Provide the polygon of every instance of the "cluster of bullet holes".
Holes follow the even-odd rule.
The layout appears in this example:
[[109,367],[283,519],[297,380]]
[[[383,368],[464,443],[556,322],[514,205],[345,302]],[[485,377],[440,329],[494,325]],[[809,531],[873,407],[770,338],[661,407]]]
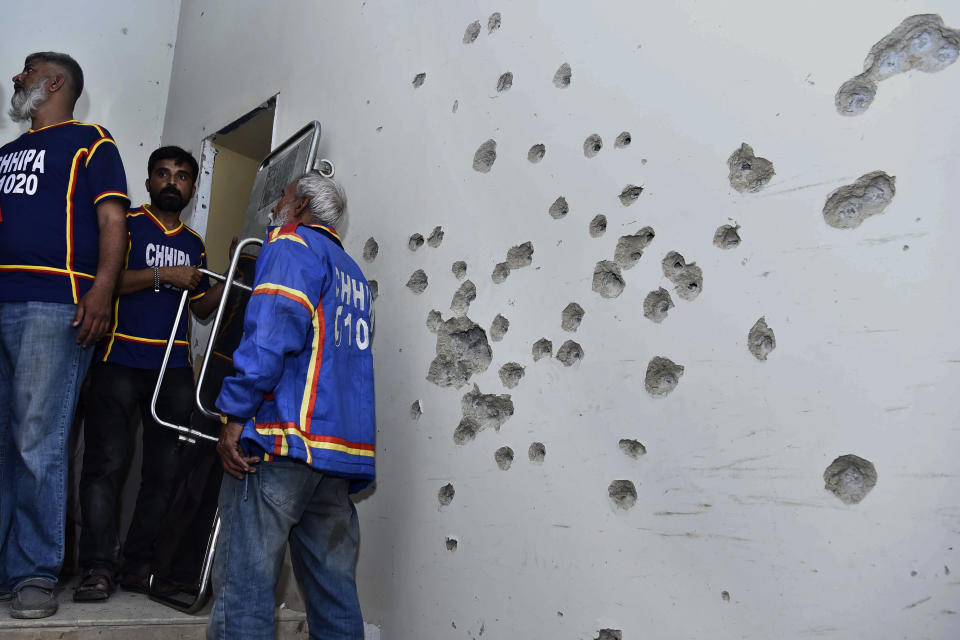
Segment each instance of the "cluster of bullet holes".
[[597,134],[590,134],[585,140],[583,144],[583,152],[585,157],[592,158],[596,156],[601,150],[603,145],[602,138]]
[[458,547],[458,539],[450,537],[446,537],[445,544],[447,551],[455,551]]
[[548,211],[550,216],[555,219],[560,219],[565,217],[569,212],[569,206],[567,201],[564,196],[560,196],[550,206]]
[[424,84],[426,76],[425,71],[420,73],[416,74],[412,82],[413,88],[418,88]]
[[455,494],[455,489],[451,483],[448,483],[441,487],[438,492],[438,501],[441,506],[447,506],[451,504]]
[[651,396],[665,396],[671,393],[676,387],[684,372],[684,367],[679,365],[664,357],[656,356],[649,361],[645,376],[645,389]]
[[455,261],[451,267],[451,271],[457,280],[461,280],[466,275],[467,267],[466,262],[461,260],[462,261]]
[[437,331],[436,356],[429,366],[427,380],[441,387],[450,386],[459,388],[466,384],[474,374],[483,373],[489,366],[492,359],[492,350],[489,345],[485,331],[466,316],[452,317],[440,324]]
[[646,447],[636,439],[620,439],[618,445],[621,450],[627,455],[634,459],[638,459],[641,456],[647,453]]
[[527,157],[529,162],[534,163],[538,163],[544,158],[546,149],[544,144],[539,143],[531,146],[528,152]]
[[430,332],[435,333],[437,332],[439,327],[443,321],[441,312],[437,310],[432,310],[427,313],[426,326]]
[[941,71],[955,62],[960,51],[960,31],[945,26],[941,16],[934,14],[922,14],[908,17],[890,33],[873,46],[865,59],[863,72],[847,81],[838,90],[835,97],[835,107],[841,115],[854,116],[866,112],[876,96],[879,82],[893,76],[915,69],[929,73]]
[[499,377],[503,385],[507,388],[515,388],[519,383],[525,374],[525,368],[516,362],[510,362],[501,366],[499,373]]
[[759,361],[765,361],[770,353],[776,348],[776,342],[774,333],[772,329],[768,327],[764,317],[760,317],[750,330],[747,337],[748,349]]
[[363,252],[363,257],[365,261],[370,262],[374,261],[378,254],[379,250],[379,246],[376,240],[371,236],[364,245]]
[[436,226],[433,230],[427,240],[427,245],[433,248],[438,248],[442,242],[445,234],[441,226]]
[[[478,37],[481,31],[481,24],[478,19],[468,25],[466,29],[462,40],[463,44],[472,44]],[[488,35],[500,29],[502,22],[502,17],[500,12],[495,12],[489,16],[487,23]]]
[[513,73],[508,71],[504,73],[499,77],[496,88],[497,92],[501,92],[508,91],[512,87],[513,83]]
[[593,238],[599,238],[605,234],[607,226],[607,220],[606,216],[602,214],[597,214],[591,221],[588,226],[589,235]]
[[417,400],[411,404],[410,411],[410,416],[412,420],[416,421],[421,417],[423,412],[420,400]]
[[741,241],[738,231],[740,225],[732,225],[726,224],[718,227],[713,238],[713,245],[718,248],[726,250],[732,249],[738,247]]
[[469,309],[470,303],[476,299],[477,294],[475,285],[472,281],[466,280],[460,286],[455,293],[450,304],[450,308],[457,316],[465,316]]
[[694,263],[687,263],[682,255],[675,251],[669,251],[662,261],[662,272],[674,285],[675,291],[680,298],[686,301],[692,301],[700,295],[703,285],[702,269]]
[[551,341],[546,338],[542,338],[532,345],[532,355],[534,362],[544,358],[551,358],[553,346]]
[[646,318],[658,324],[667,318],[669,310],[675,306],[668,292],[661,286],[658,290],[649,292],[643,301],[643,313]]
[[593,291],[599,293],[601,297],[609,299],[618,297],[624,290],[625,284],[620,267],[615,262],[607,260],[602,260],[596,263],[593,275],[592,286]]
[[423,236],[419,233],[415,233],[410,236],[408,243],[408,248],[412,251],[416,251],[424,244],[424,240]]
[[621,630],[609,629],[600,629],[597,638],[594,640],[622,640],[622,634]]
[[622,190],[618,197],[622,205],[629,206],[637,201],[643,190],[643,187],[631,184],[627,184]]
[[412,273],[406,285],[413,293],[418,294],[422,293],[428,287],[428,279],[426,274],[422,269],[418,269]]
[[620,237],[615,248],[614,260],[622,269],[629,269],[634,267],[643,254],[643,250],[652,242],[655,237],[655,231],[647,225],[632,235],[627,235]]
[[556,357],[564,366],[569,367],[583,360],[584,354],[582,347],[577,342],[570,340],[566,340],[557,351]]
[[608,487],[608,496],[616,507],[627,511],[635,505],[637,498],[637,492],[634,483],[629,480],[613,480]]
[[454,442],[459,445],[473,440],[479,432],[492,427],[496,432],[514,414],[514,406],[509,394],[498,395],[494,394],[483,394],[475,384],[473,390],[464,395],[461,401],[462,417],[461,421],[454,433]]
[[572,76],[572,70],[570,65],[565,62],[558,68],[553,78],[553,84],[558,88],[566,88],[571,84]]
[[729,172],[728,178],[731,186],[740,193],[756,193],[763,189],[775,174],[772,162],[764,158],[755,156],[752,147],[746,143],[742,143],[740,147],[731,154],[727,161]]
[[850,229],[858,227],[868,217],[882,213],[891,202],[895,194],[895,178],[882,171],[875,171],[859,177],[853,184],[843,186],[829,194],[823,208],[823,216],[826,223],[831,227],[843,229]]
[[491,274],[491,278],[495,284],[499,284],[506,280],[512,270],[525,267],[532,264],[532,256],[535,249],[530,241],[512,247],[508,250],[506,260],[497,264]]
[[496,450],[494,454],[494,458],[497,465],[503,471],[509,470],[514,460],[514,450],[508,446],[503,446]]
[[585,314],[584,310],[577,302],[571,302],[565,307],[561,313],[561,328],[566,331],[572,332],[576,332],[580,325]]
[[614,143],[614,147],[618,149],[624,148],[630,145],[632,141],[631,133],[627,131],[622,131],[616,138]]
[[491,323],[490,332],[490,338],[494,341],[500,342],[506,334],[509,328],[509,320],[500,314],[497,314]]
[[497,157],[496,150],[496,142],[492,139],[482,143],[475,153],[473,161],[473,169],[478,172],[485,173],[489,172],[493,165]]
[[546,446],[541,442],[532,442],[528,449],[528,458],[531,463],[537,464],[541,464],[544,462],[546,454]]
[[825,489],[831,492],[846,504],[857,504],[875,487],[878,477],[877,472],[873,464],[869,461],[852,454],[847,454],[836,458],[827,468],[824,472]]

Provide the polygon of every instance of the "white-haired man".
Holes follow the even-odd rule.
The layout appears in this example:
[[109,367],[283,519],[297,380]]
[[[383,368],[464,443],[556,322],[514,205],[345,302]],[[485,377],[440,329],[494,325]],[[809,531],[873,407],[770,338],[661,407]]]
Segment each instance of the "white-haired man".
[[235,639],[272,637],[274,632],[274,594],[288,539],[295,575],[305,595],[310,638],[363,640],[363,626],[354,574],[359,534],[357,514],[349,495],[373,481],[375,431],[372,344],[373,320],[371,291],[360,268],[344,251],[336,230],[346,206],[343,190],[334,181],[312,171],[287,186],[273,211],[272,221],[279,226],[271,230],[257,260],[254,289],[246,310],[243,339],[234,354],[235,375],[225,380],[217,403],[224,421],[217,447],[225,469],[219,502],[221,529],[214,562],[213,581],[215,601],[206,637]]

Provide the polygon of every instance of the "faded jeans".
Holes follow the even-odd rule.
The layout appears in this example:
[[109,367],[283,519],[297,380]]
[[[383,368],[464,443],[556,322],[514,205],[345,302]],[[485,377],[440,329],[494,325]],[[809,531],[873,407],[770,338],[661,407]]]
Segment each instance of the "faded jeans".
[[55,584],[63,562],[67,487],[67,455],[68,439],[80,386],[93,355],[93,346],[83,348],[75,342],[78,329],[71,326],[77,308],[71,304],[32,301],[0,303],[0,591],[15,590],[27,583],[52,588]]
[[258,640],[274,637],[275,591],[283,563],[285,546],[289,538],[293,569],[306,603],[310,637],[326,640],[363,640],[364,632],[354,573],[359,537],[359,525],[355,508],[348,494],[349,480],[323,474],[298,461],[281,458],[258,464],[256,473],[249,474],[244,482],[224,473],[219,500],[221,527],[213,568],[213,594],[215,601],[207,631],[207,639]]

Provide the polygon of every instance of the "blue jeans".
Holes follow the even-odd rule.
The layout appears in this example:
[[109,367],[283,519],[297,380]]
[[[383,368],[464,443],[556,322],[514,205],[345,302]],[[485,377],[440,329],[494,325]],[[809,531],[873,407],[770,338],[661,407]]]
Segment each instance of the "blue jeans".
[[15,590],[26,583],[52,588],[56,583],[63,562],[67,484],[67,456],[68,438],[80,386],[93,356],[94,347],[83,348],[76,343],[77,328],[71,327],[76,307],[70,304],[31,301],[0,303],[0,544],[0,591]]
[[359,539],[359,525],[355,508],[348,494],[349,480],[323,474],[300,462],[281,458],[257,464],[257,470],[243,481],[224,474],[219,500],[221,527],[213,568],[213,593],[215,601],[207,631],[207,639],[258,640],[274,637],[275,591],[283,562],[285,545],[289,539],[293,569],[306,603],[310,637],[328,640],[363,640],[364,632],[354,572]]

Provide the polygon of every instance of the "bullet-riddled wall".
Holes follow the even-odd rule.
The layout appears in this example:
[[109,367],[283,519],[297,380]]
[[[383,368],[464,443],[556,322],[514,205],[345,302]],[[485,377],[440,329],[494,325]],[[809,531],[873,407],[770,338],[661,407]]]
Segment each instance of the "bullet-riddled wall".
[[953,637],[960,634],[956,577],[960,524],[956,390],[960,381],[960,345],[955,333],[960,141],[957,7],[948,2],[558,2],[278,3],[184,0],[163,139],[196,142],[277,93],[276,143],[313,118],[322,122],[321,155],[333,160],[351,201],[346,243],[378,290],[376,339],[378,484],[358,505],[363,530],[358,575],[365,617],[392,639],[508,637],[605,638]]

